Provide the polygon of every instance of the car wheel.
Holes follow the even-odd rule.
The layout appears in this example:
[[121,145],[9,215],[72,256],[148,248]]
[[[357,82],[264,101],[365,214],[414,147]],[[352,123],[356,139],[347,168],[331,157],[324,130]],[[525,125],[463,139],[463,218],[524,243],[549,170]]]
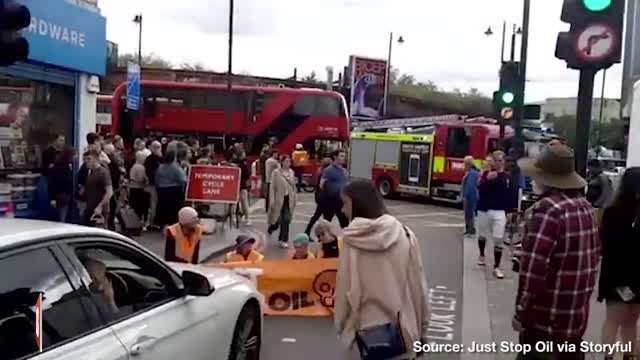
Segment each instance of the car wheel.
[[247,303],[243,308],[236,323],[233,335],[229,356],[229,360],[259,360],[260,356],[261,338],[260,310],[257,304],[251,303]]
[[390,179],[386,177],[382,177],[378,183],[378,190],[382,196],[386,198],[392,196],[392,184]]

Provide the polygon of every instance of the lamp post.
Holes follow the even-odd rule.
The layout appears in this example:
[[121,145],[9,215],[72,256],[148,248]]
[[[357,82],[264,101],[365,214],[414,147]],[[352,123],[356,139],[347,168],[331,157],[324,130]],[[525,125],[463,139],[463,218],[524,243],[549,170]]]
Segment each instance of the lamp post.
[[[388,99],[390,84],[391,64],[393,44],[393,32],[391,32],[389,38],[389,46],[388,53],[387,66],[385,78],[384,96],[383,113],[383,117],[386,117],[388,110]],[[404,42],[402,35],[397,38],[398,44],[403,44]]]
[[223,135],[223,147],[226,152],[227,148],[227,143],[226,139],[231,129],[232,116],[231,115],[231,106],[233,97],[232,88],[232,71],[233,49],[234,6],[234,0],[229,0],[228,29],[228,67],[226,79],[227,85],[227,100],[225,108],[225,135]]
[[142,13],[135,15],[133,22],[137,24],[138,26],[139,33],[138,40],[138,64],[141,70],[142,68],[142,24],[143,18]]

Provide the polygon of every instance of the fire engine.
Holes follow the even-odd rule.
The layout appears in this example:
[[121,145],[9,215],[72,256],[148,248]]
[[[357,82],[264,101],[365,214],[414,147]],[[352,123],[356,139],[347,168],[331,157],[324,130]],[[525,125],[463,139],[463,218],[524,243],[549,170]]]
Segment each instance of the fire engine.
[[[434,199],[456,203],[461,203],[461,184],[465,171],[463,160],[465,156],[470,155],[474,157],[476,165],[480,166],[486,155],[499,148],[499,127],[494,119],[482,118],[469,118],[458,115],[444,115],[429,117],[383,120],[354,123],[354,130],[351,135],[349,162],[350,177],[369,179],[374,182],[383,196],[388,197],[398,194],[410,194],[427,196]],[[510,139],[513,135],[513,130],[507,127],[505,137]],[[396,134],[391,129],[399,129]],[[388,132],[377,132],[385,129]]]

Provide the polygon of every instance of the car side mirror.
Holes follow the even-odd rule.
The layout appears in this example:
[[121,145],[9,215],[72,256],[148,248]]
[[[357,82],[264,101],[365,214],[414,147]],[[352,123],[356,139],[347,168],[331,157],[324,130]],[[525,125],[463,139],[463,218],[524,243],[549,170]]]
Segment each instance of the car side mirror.
[[186,293],[189,295],[200,296],[207,296],[213,293],[214,289],[211,285],[209,281],[204,275],[191,271],[185,270],[182,274],[182,278]]

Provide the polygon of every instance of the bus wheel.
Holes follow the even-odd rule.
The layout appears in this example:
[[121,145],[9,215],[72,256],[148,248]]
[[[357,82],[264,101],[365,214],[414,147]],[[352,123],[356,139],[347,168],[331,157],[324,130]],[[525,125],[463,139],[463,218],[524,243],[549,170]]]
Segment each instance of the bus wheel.
[[393,190],[392,183],[391,179],[385,176],[378,181],[378,190],[383,197],[387,198],[392,196],[393,194]]

